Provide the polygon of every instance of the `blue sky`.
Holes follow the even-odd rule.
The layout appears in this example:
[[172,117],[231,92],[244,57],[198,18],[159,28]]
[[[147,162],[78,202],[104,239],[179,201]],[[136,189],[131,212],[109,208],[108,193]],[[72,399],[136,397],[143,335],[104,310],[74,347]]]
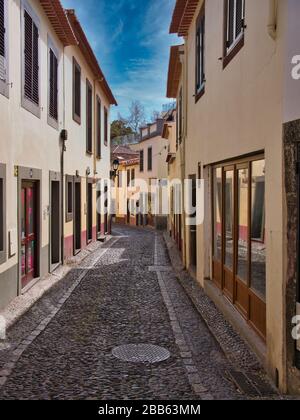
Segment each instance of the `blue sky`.
[[171,36],[168,32],[175,0],[61,0],[65,8],[74,8],[81,23],[96,54],[102,69],[118,101],[118,108],[113,107],[113,113],[112,118],[116,118],[119,111],[126,118],[128,107],[132,100],[138,100],[144,105],[148,118],[154,110],[161,110],[163,104],[170,101],[165,98],[169,55],[169,47],[174,44],[180,44],[180,39],[175,36]]

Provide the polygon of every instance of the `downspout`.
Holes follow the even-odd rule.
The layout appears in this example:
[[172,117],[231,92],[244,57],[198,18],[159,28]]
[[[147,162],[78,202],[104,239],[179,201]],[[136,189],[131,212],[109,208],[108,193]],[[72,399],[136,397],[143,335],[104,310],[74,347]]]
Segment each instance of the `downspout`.
[[[61,137],[61,257],[62,265],[64,265],[64,183],[64,157],[66,149],[65,142]],[[65,105],[65,51],[65,47],[64,45],[63,52],[63,128],[65,129],[66,116]]]
[[274,40],[276,39],[277,35],[277,20],[278,4],[278,0],[269,0],[269,15],[267,28],[269,36]]

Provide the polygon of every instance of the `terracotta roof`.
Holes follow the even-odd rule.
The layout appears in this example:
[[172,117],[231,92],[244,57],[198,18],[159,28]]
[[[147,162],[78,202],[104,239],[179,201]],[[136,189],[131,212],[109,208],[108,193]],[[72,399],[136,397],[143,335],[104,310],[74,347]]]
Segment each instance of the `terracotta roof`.
[[95,78],[97,78],[101,86],[110,102],[111,105],[117,105],[117,102],[107,82],[94,53],[79,21],[76,16],[75,11],[71,9],[66,10],[67,15],[72,27],[78,41],[78,45],[80,49],[88,64],[92,70],[94,74]]
[[179,45],[177,46],[172,46],[170,50],[170,55],[168,75],[167,90],[167,97],[170,98],[176,98],[177,96],[180,79],[182,70],[182,65],[180,59],[180,47]]
[[60,40],[64,46],[73,45],[77,45],[77,40],[72,28],[68,19],[65,11],[61,4],[60,0],[40,0],[40,4],[41,4],[55,32]]
[[172,20],[170,28],[170,33],[176,33],[180,36],[187,36],[189,31],[190,26],[194,17],[195,12],[198,6],[200,0],[177,0],[173,14]]

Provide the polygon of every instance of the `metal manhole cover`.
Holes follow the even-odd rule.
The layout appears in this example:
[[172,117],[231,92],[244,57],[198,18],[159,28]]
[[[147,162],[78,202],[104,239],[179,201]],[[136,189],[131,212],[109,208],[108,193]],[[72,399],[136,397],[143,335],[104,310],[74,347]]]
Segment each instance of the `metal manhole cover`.
[[132,344],[130,345],[125,345],[117,347],[112,351],[113,356],[121,360],[126,362],[139,363],[149,363],[153,364],[167,360],[170,356],[170,352],[166,349],[155,345],[145,344],[140,344],[136,345]]

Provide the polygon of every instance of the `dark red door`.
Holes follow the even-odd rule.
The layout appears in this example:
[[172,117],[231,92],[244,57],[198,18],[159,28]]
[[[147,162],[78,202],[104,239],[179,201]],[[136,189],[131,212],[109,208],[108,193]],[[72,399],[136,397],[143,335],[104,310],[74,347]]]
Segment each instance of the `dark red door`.
[[37,277],[36,263],[37,261],[37,234],[36,211],[36,185],[31,182],[22,182],[21,201],[21,235],[22,240],[21,245],[21,274],[22,288],[26,287],[33,279]]

